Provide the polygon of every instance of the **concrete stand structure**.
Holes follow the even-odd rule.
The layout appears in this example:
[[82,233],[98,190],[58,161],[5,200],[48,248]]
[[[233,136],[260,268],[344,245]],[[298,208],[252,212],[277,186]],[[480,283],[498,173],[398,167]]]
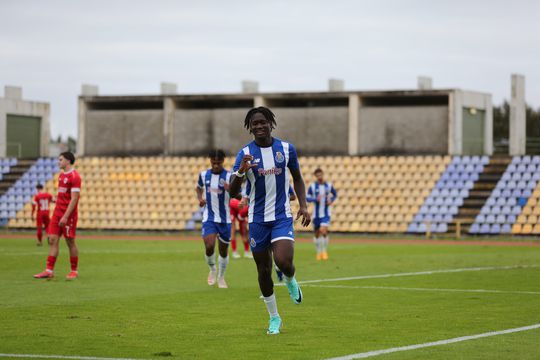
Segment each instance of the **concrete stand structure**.
[[50,132],[50,126],[49,122],[50,112],[50,107],[48,103],[37,102],[24,100],[22,94],[22,88],[13,86],[5,86],[4,97],[0,99],[0,157],[34,158],[48,156],[49,152]]
[[277,115],[277,127],[274,134],[294,143],[301,155],[446,154],[492,154],[492,121],[491,94],[456,89],[385,91],[344,91],[341,83],[336,83],[340,91],[288,93],[255,93],[251,91],[238,94],[133,96],[79,96],[79,151],[81,155],[204,155],[210,148],[222,148],[229,154],[233,154],[253,137],[243,128],[244,116],[251,107],[268,106]]

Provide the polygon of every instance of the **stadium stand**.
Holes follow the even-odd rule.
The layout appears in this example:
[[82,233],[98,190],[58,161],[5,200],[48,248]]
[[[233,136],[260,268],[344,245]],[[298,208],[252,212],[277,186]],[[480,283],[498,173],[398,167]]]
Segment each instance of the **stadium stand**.
[[[537,223],[540,216],[540,156],[493,158],[474,156],[370,156],[359,157],[338,156],[300,158],[306,185],[312,183],[314,170],[319,167],[325,171],[327,180],[332,182],[339,193],[339,198],[333,207],[332,230],[343,232],[402,232],[423,233],[427,230],[438,233],[453,231],[456,221],[471,222],[463,230],[475,234],[540,234],[540,227]],[[209,167],[206,157],[136,157],[124,158],[102,157],[87,157],[78,159],[76,167],[83,179],[83,188],[79,211],[79,227],[84,229],[155,230],[179,230],[200,228],[201,212],[195,199],[195,187],[199,172]],[[58,170],[55,159],[38,159],[0,196],[0,218],[12,228],[34,228],[31,218],[31,201],[37,183],[44,183],[46,190],[55,195]],[[0,164],[6,172],[18,164],[17,159],[1,159]],[[233,157],[228,157],[225,164],[226,169],[232,167]],[[291,207],[296,213],[298,206],[295,201]],[[302,232],[311,228],[297,228]]]
[[[41,178],[41,173],[36,166],[35,161],[31,160],[18,160],[13,157],[8,159],[0,159],[2,174],[0,182],[0,225],[6,225],[7,221],[16,216],[16,212],[22,208],[25,203],[29,202],[35,190],[35,185],[41,180],[46,181],[45,177]],[[51,170],[49,177],[57,170]]]
[[[35,163],[26,161],[26,165],[19,165],[24,172],[13,176],[17,178],[0,198],[0,217],[5,222],[10,221],[10,226],[23,225],[20,221],[16,220],[17,213],[27,206],[31,212],[31,205],[32,199],[36,191],[36,186],[38,183],[45,184],[59,171],[56,163],[56,159],[40,158]],[[27,217],[30,218],[30,212]]]
[[[470,230],[470,233],[477,234],[507,234],[512,232],[513,224],[517,222],[515,226],[516,231],[522,232],[521,224],[526,225],[528,221],[527,213],[522,215],[522,209],[530,198],[540,179],[540,173],[537,172],[537,168],[540,164],[540,157],[522,156],[524,157],[515,156],[482,208]],[[529,228],[525,226],[525,231]],[[531,217],[531,220],[537,220]]]
[[428,231],[440,233],[444,233],[448,231],[448,225],[458,213],[460,207],[464,204],[464,200],[469,196],[469,191],[473,188],[474,184],[479,178],[483,170],[485,165],[489,163],[489,157],[468,156],[460,157],[456,156],[446,169],[427,198],[420,208],[419,212],[415,216],[407,231],[414,233],[424,233]]
[[[451,159],[447,156],[397,156],[379,157],[375,156],[359,157],[310,157],[299,159],[303,167],[303,172],[307,185],[313,180],[313,171],[320,166],[326,173],[327,180],[333,183],[339,194],[339,198],[332,210],[332,230],[348,232],[405,232],[413,218],[437,181],[446,168]],[[293,211],[297,211],[297,203],[293,203]],[[303,227],[298,230],[309,230]]]

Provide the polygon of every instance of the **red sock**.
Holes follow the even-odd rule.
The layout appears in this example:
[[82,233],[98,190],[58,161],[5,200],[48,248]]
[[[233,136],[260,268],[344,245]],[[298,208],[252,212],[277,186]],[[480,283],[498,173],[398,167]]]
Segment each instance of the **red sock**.
[[53,271],[55,264],[57,258],[53,256],[48,256],[47,259],[47,264],[46,266],[47,270]]
[[232,251],[235,252],[237,248],[236,238],[232,238],[231,241],[231,243]]
[[78,265],[78,256],[74,256],[76,257],[70,257],[71,269],[73,271],[77,271]]
[[245,252],[249,252],[249,244],[248,242],[244,242],[244,250]]
[[37,229],[37,237],[39,242],[42,242],[42,233],[43,235],[42,228],[40,227],[38,228]]

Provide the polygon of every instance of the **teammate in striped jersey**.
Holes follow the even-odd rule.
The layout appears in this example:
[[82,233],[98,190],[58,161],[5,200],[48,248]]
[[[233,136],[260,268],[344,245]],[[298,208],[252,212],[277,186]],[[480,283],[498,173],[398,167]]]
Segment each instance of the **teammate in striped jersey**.
[[[228,288],[227,284],[225,280],[225,272],[229,261],[228,252],[228,247],[230,242],[231,228],[231,221],[229,205],[230,198],[228,192],[231,173],[223,168],[225,153],[221,150],[214,150],[209,153],[211,168],[200,173],[196,190],[199,205],[204,208],[202,230],[202,236],[204,241],[206,261],[210,269],[207,281],[210,286],[216,284],[216,275],[219,288]],[[218,261],[218,270],[216,267],[214,251],[215,247],[216,239],[218,239],[219,258]]]
[[270,135],[276,124],[275,117],[269,108],[260,107],[249,110],[243,125],[254,135],[254,140],[245,146],[237,155],[230,187],[231,196],[235,197],[239,194],[243,178],[248,178],[249,212],[248,216],[250,244],[253,256],[257,266],[259,286],[270,318],[267,334],[279,334],[282,323],[277,307],[272,278],[272,254],[277,265],[285,275],[285,282],[293,302],[299,305],[302,301],[302,293],[295,277],[295,267],[293,262],[294,248],[293,217],[289,201],[289,171],[292,176],[295,191],[300,205],[296,219],[302,218],[302,225],[307,226],[310,222],[310,215],[307,209],[305,186],[302,177],[295,147],[291,144]]
[[334,203],[337,198],[337,192],[331,183],[324,180],[324,173],[321,168],[317,168],[314,173],[316,181],[309,186],[308,190],[307,201],[314,203],[313,223],[314,227],[314,241],[317,251],[316,260],[328,260],[328,255],[327,251],[329,240],[329,230],[331,219],[331,211],[330,206]]

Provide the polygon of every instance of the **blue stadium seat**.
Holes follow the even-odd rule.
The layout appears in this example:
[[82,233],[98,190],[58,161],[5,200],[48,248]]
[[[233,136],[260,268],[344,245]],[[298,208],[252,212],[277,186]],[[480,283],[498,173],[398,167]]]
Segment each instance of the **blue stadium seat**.
[[501,232],[501,225],[499,224],[493,224],[490,228],[489,234],[500,234]]
[[501,228],[501,229],[500,233],[505,234],[509,234],[511,233],[512,225],[508,223],[506,224],[504,224]]

